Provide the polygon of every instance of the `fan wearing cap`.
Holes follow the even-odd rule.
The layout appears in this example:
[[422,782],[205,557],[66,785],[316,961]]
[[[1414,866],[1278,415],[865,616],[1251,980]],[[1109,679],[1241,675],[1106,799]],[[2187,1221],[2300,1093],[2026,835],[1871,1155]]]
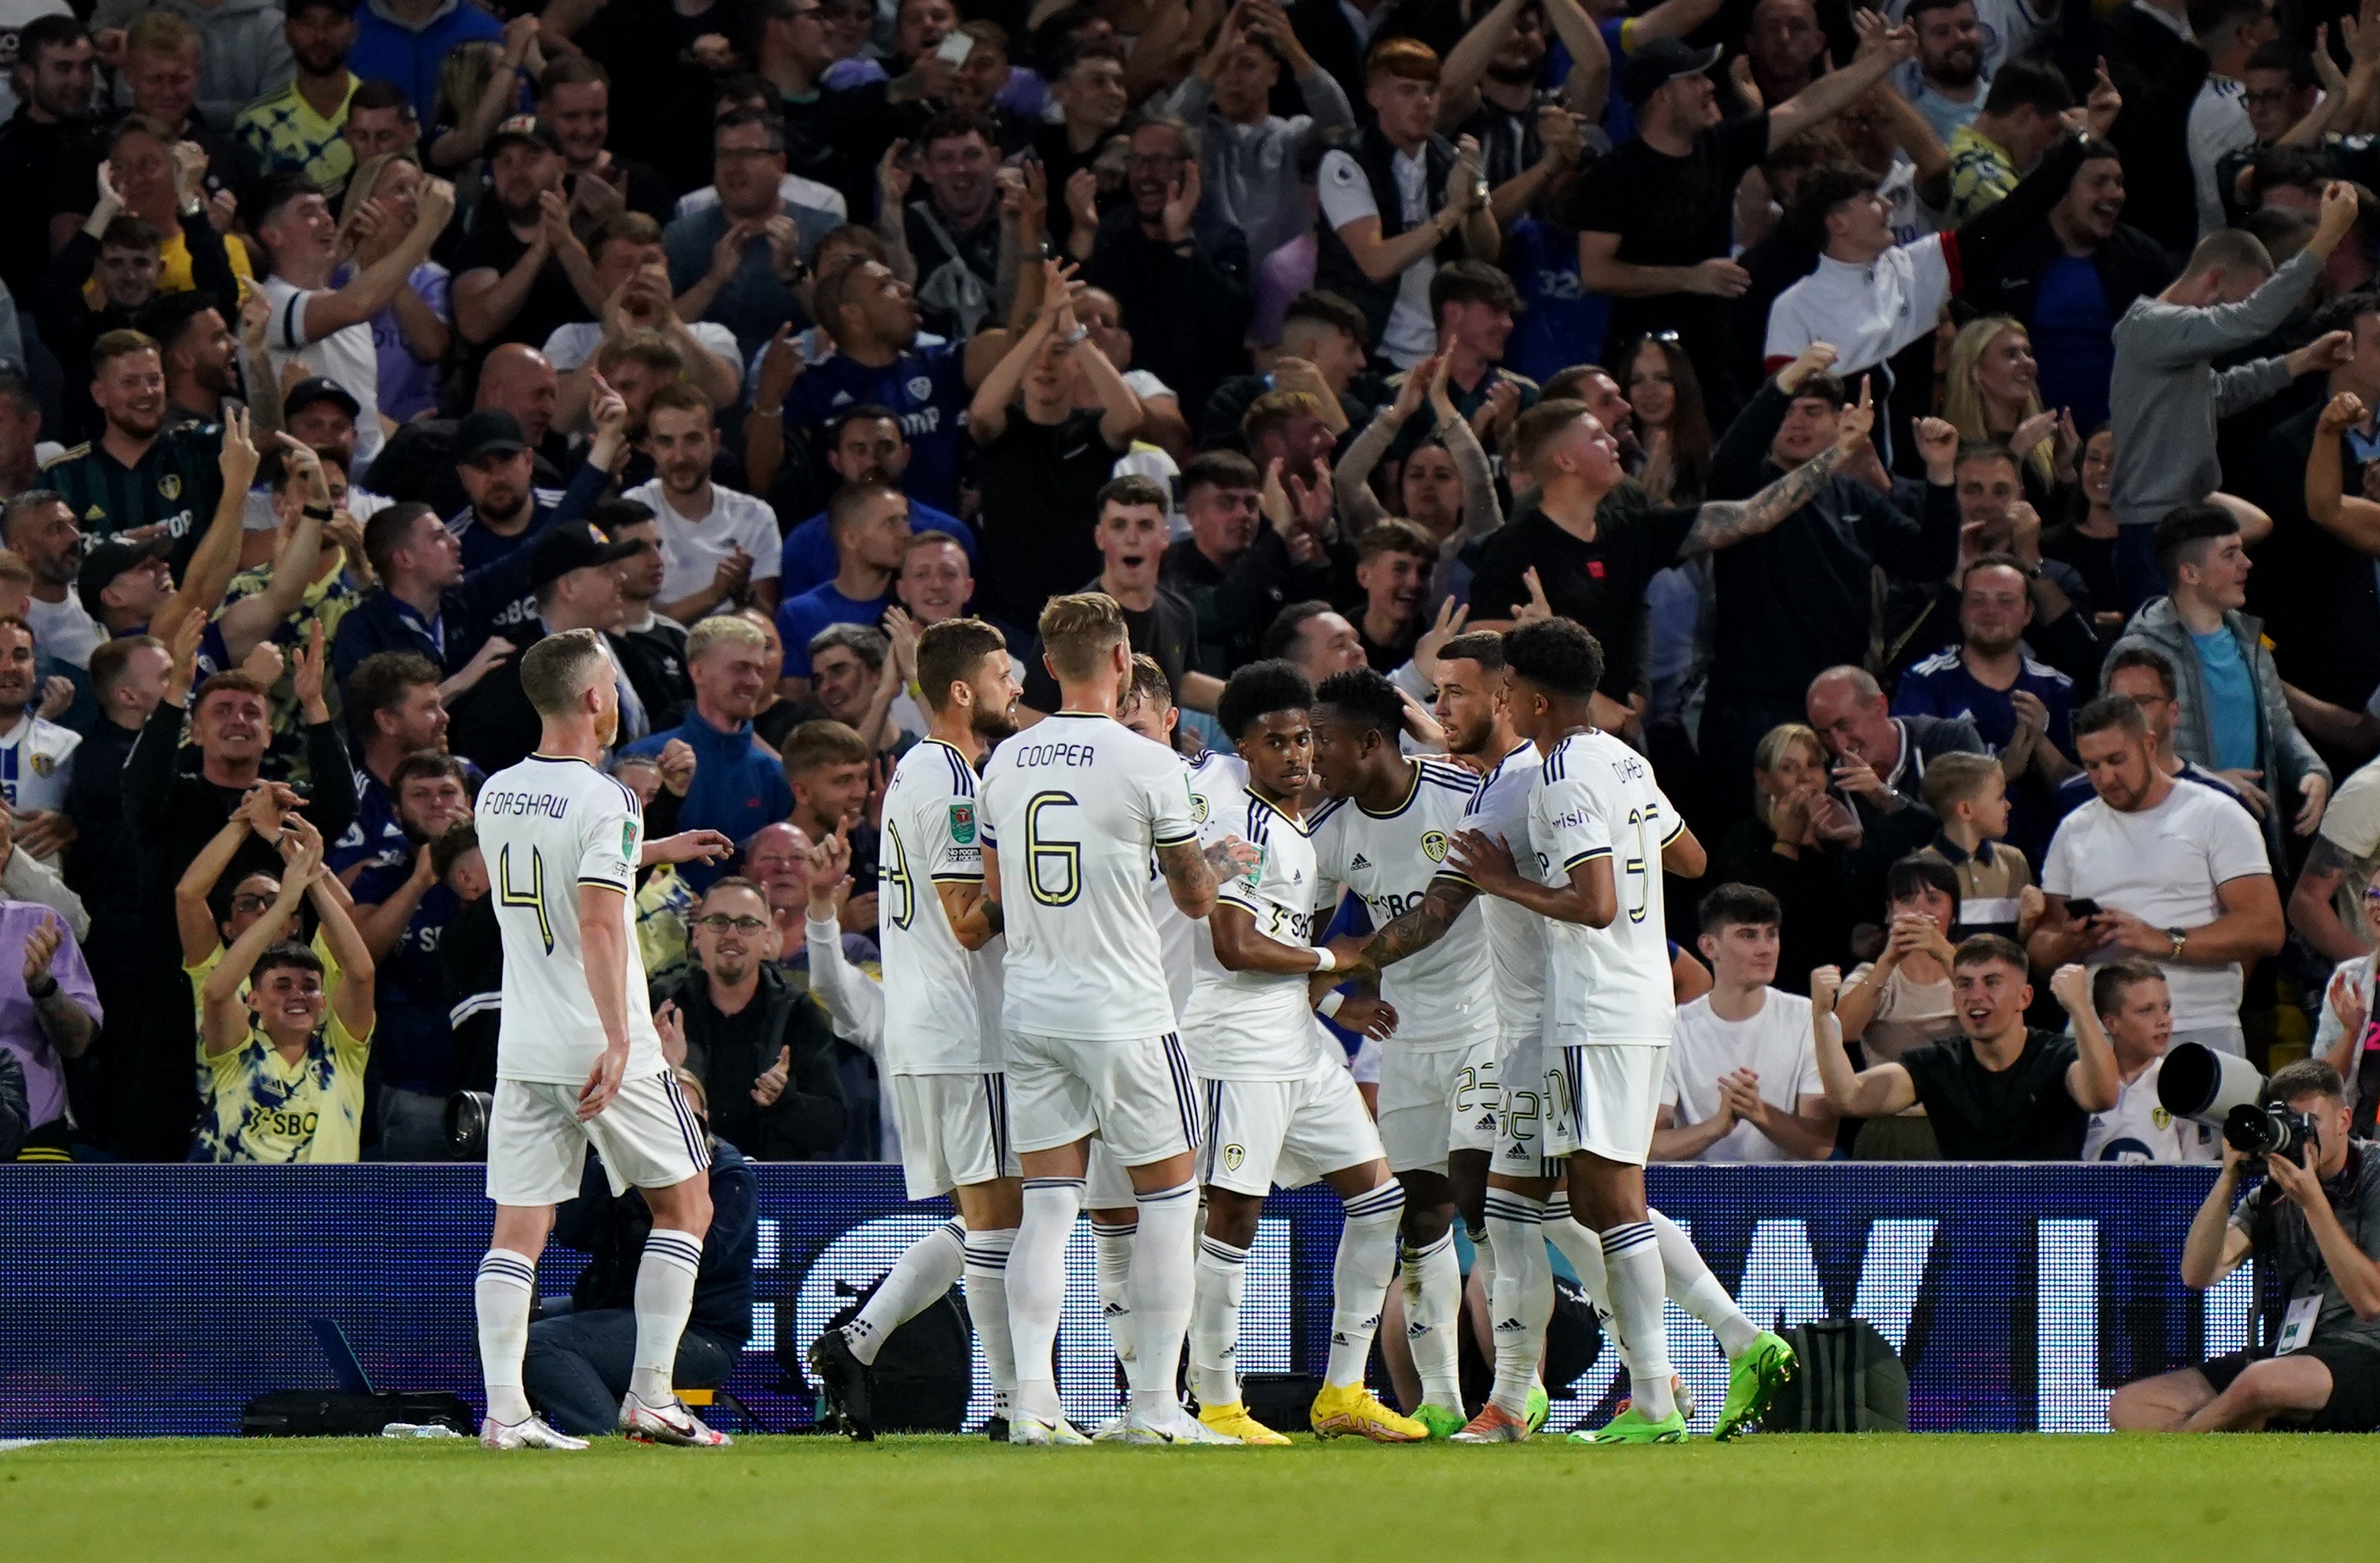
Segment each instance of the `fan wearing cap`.
[[552,129],[532,115],[515,115],[501,122],[488,141],[489,187],[474,210],[470,226],[454,260],[451,296],[456,330],[477,352],[505,342],[540,345],[563,324],[601,315],[605,300],[595,281],[593,263],[571,225],[569,203],[562,193],[566,164]]
[[[650,732],[649,716],[611,641],[626,613],[619,566],[646,548],[641,541],[609,539],[589,521],[577,520],[553,526],[540,536],[530,551],[528,576],[537,617],[518,636],[524,649],[547,635],[577,629],[596,630],[612,668],[620,700],[618,744],[632,744]],[[537,748],[542,729],[541,720],[522,687],[517,656],[492,668],[454,709],[448,732],[449,747],[491,773],[516,765]]]
[[292,359],[346,387],[357,401],[356,456],[369,462],[385,439],[377,404],[378,357],[370,324],[424,260],[454,212],[455,190],[442,179],[425,179],[417,197],[417,221],[404,240],[334,290],[329,285],[339,258],[337,224],[319,189],[299,175],[277,175],[259,182],[245,212],[268,261],[268,273],[260,286],[272,306],[266,328],[267,370],[276,382]]
[[[316,374],[289,388],[282,403],[282,430],[316,452],[329,452],[344,475],[357,465],[358,419],[361,405],[339,382]],[[245,513],[241,567],[248,570],[272,562],[275,537],[282,527],[282,517],[270,485],[251,490]],[[338,507],[360,524],[395,502],[347,483]]]
[[1613,297],[1607,340],[1624,342],[1657,332],[1675,330],[1698,371],[1715,421],[1731,415],[1742,397],[1734,382],[1730,302],[1750,285],[1747,273],[1729,258],[1734,190],[1744,174],[1775,148],[1827,120],[1856,100],[1916,50],[1912,30],[1866,25],[1858,55],[1849,66],[1828,73],[1777,107],[1722,123],[1710,70],[1721,56],[1718,45],[1698,51],[1671,37],[1643,43],[1620,69],[1620,91],[1635,111],[1638,135],[1590,166],[1572,194],[1565,220],[1580,232],[1580,281],[1585,287]]
[[455,426],[455,474],[470,503],[446,521],[462,544],[462,563],[467,570],[483,568],[526,547],[551,519],[564,494],[536,487],[534,461],[524,430],[514,415],[497,408],[484,408],[468,414]]

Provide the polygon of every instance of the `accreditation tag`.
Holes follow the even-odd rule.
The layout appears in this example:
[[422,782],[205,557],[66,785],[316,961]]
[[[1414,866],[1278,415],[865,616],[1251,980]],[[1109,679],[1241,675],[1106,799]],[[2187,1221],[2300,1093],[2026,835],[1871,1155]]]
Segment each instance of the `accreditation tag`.
[[2289,1306],[2275,1346],[2276,1356],[2289,1354],[2303,1348],[2310,1339],[2322,1302],[2321,1294],[2315,1293],[2296,1298]]

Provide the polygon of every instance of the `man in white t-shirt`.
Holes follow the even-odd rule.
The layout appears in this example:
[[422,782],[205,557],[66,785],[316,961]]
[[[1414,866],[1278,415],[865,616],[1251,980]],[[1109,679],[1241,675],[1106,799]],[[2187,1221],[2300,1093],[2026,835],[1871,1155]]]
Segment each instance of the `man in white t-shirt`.
[[1655,1160],[1694,1160],[1718,1163],[1827,1159],[1834,1146],[1837,1115],[1826,1099],[1812,1040],[1809,1000],[1773,987],[1780,947],[1781,909],[1772,894],[1756,887],[1731,883],[1718,886],[1701,902],[1699,948],[1713,968],[1714,988],[1679,1011],[1652,1153]]
[[2380,869],[2380,760],[2362,766],[2342,782],[2323,815],[2315,838],[2288,906],[2290,926],[2330,962],[2346,962],[2369,955],[2374,942],[2374,931],[2365,914],[2367,891]]
[[2107,1034],[2120,1081],[2115,1107],[2089,1115],[2082,1153],[2082,1160],[2131,1163],[2213,1162],[2220,1157],[2216,1130],[2168,1112],[2158,1098],[2158,1079],[2171,1036],[2172,1006],[2163,972],[2147,961],[2127,959],[2099,966],[2092,987],[2093,1007]]
[[370,323],[425,260],[455,210],[452,185],[426,177],[416,199],[415,224],[401,242],[335,290],[327,285],[340,257],[337,221],[319,190],[300,175],[274,175],[258,184],[245,213],[269,268],[258,285],[273,308],[266,328],[266,383],[278,384],[291,358],[346,387],[358,404],[356,457],[367,464],[378,454],[384,437],[378,408],[377,351]]
[[2155,764],[2145,718],[2135,700],[2103,695],[2076,714],[2073,728],[2078,753],[2097,795],[2060,822],[2043,867],[2046,914],[2029,940],[2028,952],[2035,967],[2048,970],[2080,959],[2095,966],[2131,956],[2144,956],[2163,969],[2171,993],[2173,1041],[2194,1041],[2233,1055],[2245,1054],[2239,1015],[2246,964],[2280,950],[2286,930],[2277,890],[2256,823],[2231,801],[2204,787],[2179,783]]
[[650,507],[661,524],[664,576],[656,611],[688,624],[726,604],[747,601],[773,616],[782,565],[782,541],[773,512],[764,500],[714,484],[710,476],[718,444],[710,399],[690,384],[680,382],[660,387],[647,405],[645,430],[657,477],[623,496]]

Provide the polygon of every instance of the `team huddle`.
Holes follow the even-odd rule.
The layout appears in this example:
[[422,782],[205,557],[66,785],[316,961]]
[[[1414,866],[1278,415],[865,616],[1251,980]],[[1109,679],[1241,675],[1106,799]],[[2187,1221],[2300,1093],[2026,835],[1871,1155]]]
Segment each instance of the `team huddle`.
[[[1528,1438],[1548,1409],[1538,1371],[1555,1293],[1548,1241],[1572,1265],[1629,1370],[1630,1401],[1592,1444],[1679,1442],[1687,1430],[1661,1322],[1665,1298],[1709,1326],[1731,1364],[1720,1437],[1755,1422],[1796,1364],[1784,1340],[1752,1323],[1643,1187],[1675,1019],[1661,874],[1700,875],[1705,855],[1637,753],[1588,721],[1603,656],[1590,633],[1561,618],[1454,637],[1439,654],[1438,718],[1449,756],[1407,754],[1408,699],[1366,669],[1310,685],[1287,662],[1256,662],[1231,677],[1216,713],[1234,748],[1185,763],[1169,745],[1176,712],[1157,665],[1133,656],[1118,605],[1094,593],[1051,600],[1038,626],[1062,709],[1021,733],[1014,723],[1023,672],[995,628],[962,618],[926,631],[917,667],[932,732],[894,769],[880,826],[884,1072],[911,1198],[953,1198],[958,1266],[995,1394],[992,1435],[1016,1444],[1286,1444],[1246,1410],[1237,1372],[1243,1277],[1268,1192],[1322,1181],[1342,1200],[1327,1365],[1309,1419],[1318,1436],[1502,1443]],[[723,1443],[678,1401],[668,1380],[708,1223],[701,1133],[661,1060],[628,919],[636,866],[716,851],[695,838],[642,844],[635,804],[589,766],[617,719],[613,672],[596,648],[563,635],[530,649],[522,674],[547,730],[537,755],[491,780],[479,809],[505,944],[505,999],[488,1172],[497,1230],[477,1288],[491,1448],[584,1448],[536,1418],[519,1386],[536,1254],[591,1142],[614,1186],[644,1189],[656,1223],[636,1282],[637,1367],[619,1420],[633,1439]],[[820,1336],[809,1363],[848,1431],[872,1437],[869,1368],[888,1334],[956,1279],[947,1229],[918,1243],[850,1324]],[[1088,1434],[1068,1423],[1052,1365],[1070,1235],[1089,1209],[1104,1315],[1132,1391],[1124,1413]],[[1494,1322],[1494,1388],[1468,1420],[1458,1373],[1457,1216],[1476,1251]],[[1399,1273],[1419,1400],[1402,1415],[1366,1387],[1366,1363]],[[1377,1113],[1320,1015],[1380,1044]],[[1372,932],[1329,936],[1346,899],[1361,903]],[[845,854],[832,838],[813,848],[812,873],[840,875]],[[1175,1387],[1186,1341],[1195,1412]]]

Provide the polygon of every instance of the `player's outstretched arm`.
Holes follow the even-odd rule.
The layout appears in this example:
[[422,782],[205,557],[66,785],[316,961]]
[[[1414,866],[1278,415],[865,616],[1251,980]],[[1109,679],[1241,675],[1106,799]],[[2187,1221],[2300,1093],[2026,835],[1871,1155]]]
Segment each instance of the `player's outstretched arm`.
[[577,1112],[581,1122],[591,1120],[607,1107],[620,1086],[628,1050],[626,980],[627,962],[626,920],[623,915],[624,891],[613,886],[581,882],[577,891],[583,970],[604,1039],[604,1048],[580,1094]]
[[1840,1026],[1833,1012],[1842,978],[1839,968],[1828,965],[1813,971],[1810,987],[1815,1058],[1827,1098],[1839,1113],[1864,1118],[1894,1114],[1916,1104],[1913,1080],[1900,1063],[1889,1062],[1854,1072],[1843,1045]]
[[1599,928],[1608,927],[1617,916],[1619,904],[1609,850],[1598,850],[1570,865],[1563,883],[1544,885],[1520,875],[1507,843],[1474,830],[1458,832],[1449,849],[1448,865],[1485,891],[1552,919]]
[[1423,951],[1442,939],[1463,911],[1480,893],[1475,884],[1442,875],[1430,883],[1421,903],[1373,933],[1363,944],[1358,954],[1359,969],[1378,970]]
[[[1157,847],[1155,855],[1173,903],[1184,915],[1195,920],[1208,916],[1215,903],[1217,875],[1196,840]],[[986,850],[988,878],[990,872],[991,852]]]

